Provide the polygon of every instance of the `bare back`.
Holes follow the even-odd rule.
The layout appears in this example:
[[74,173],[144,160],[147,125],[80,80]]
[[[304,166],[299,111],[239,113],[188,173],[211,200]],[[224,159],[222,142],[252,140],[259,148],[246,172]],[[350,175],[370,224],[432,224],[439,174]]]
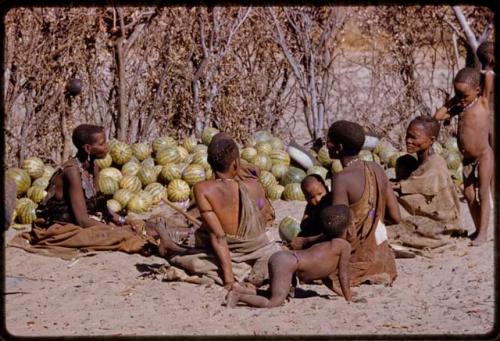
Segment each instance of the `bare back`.
[[459,114],[458,127],[458,144],[460,151],[466,159],[478,159],[489,147],[489,135],[491,122],[488,102],[484,97],[480,97],[476,103],[468,109]]

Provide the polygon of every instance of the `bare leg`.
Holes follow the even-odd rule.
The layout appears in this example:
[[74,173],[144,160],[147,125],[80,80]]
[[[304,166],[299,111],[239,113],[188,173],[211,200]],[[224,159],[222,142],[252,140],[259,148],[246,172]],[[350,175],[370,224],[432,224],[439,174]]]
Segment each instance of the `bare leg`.
[[488,149],[479,159],[478,171],[479,183],[479,196],[476,201],[476,213],[478,222],[476,224],[477,234],[473,240],[471,245],[480,245],[487,241],[487,232],[491,207],[490,186],[493,173],[493,154],[491,149]]
[[169,234],[169,228],[164,224],[159,224],[154,227],[156,231],[160,237],[160,242],[158,248],[160,255],[164,257],[168,254],[168,251],[180,252],[188,250],[187,249],[176,244],[171,238]]

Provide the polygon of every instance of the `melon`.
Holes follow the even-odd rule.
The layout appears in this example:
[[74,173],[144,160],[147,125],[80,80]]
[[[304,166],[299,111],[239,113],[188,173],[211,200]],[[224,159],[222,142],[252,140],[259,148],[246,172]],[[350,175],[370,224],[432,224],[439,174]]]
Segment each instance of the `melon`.
[[266,141],[262,141],[264,142],[258,142],[255,147],[258,153],[266,154],[267,155],[272,151],[273,151],[272,145]]
[[302,191],[300,183],[290,183],[285,186],[282,196],[284,200],[290,201],[294,200],[303,201],[305,200],[305,197]]
[[459,152],[458,143],[457,139],[454,137],[449,137],[445,142],[444,147],[449,151]]
[[180,155],[178,149],[175,147],[165,147],[156,153],[156,163],[160,165],[164,165],[170,163],[176,163],[181,161],[180,159]]
[[154,173],[155,175],[157,179],[158,179],[161,172],[163,168],[163,166],[161,165],[156,165],[153,167]]
[[94,162],[101,170],[103,169],[111,166],[113,161],[111,156],[108,152],[104,158],[97,159],[96,158]]
[[99,176],[98,182],[99,188],[102,193],[106,195],[113,195],[119,188],[118,180],[117,182],[113,177],[104,176]]
[[244,146],[247,147],[255,147],[256,143],[257,143],[254,137],[248,137],[245,141],[245,142]]
[[27,197],[37,204],[41,202],[45,197],[47,194],[47,192],[44,188],[36,186],[32,186],[34,187],[30,187],[27,192]]
[[285,188],[284,186],[278,184],[274,184],[267,188],[266,193],[269,199],[274,200],[278,200],[280,199]]
[[300,227],[300,222],[296,219],[290,216],[287,216],[280,222],[278,231],[279,233],[280,238],[284,241],[289,243],[290,242],[299,234],[301,230]]
[[290,167],[286,174],[282,177],[280,183],[284,186],[285,186],[291,183],[300,183],[305,178],[307,174],[301,169],[296,167]]
[[119,182],[123,177],[122,173],[117,168],[111,167],[110,167],[102,169],[99,173],[99,176],[102,177],[110,177]]
[[187,166],[184,170],[182,174],[182,178],[185,182],[191,186],[200,181],[202,181],[206,179],[205,168],[202,166],[198,164],[192,164]]
[[273,165],[278,164],[284,164],[288,166],[290,165],[291,161],[290,156],[286,151],[282,150],[274,150],[269,153],[268,152],[269,158],[270,158]]
[[389,168],[393,168],[396,167],[397,159],[402,156],[408,153],[402,152],[396,152],[390,157],[388,165]]
[[173,179],[169,184],[167,188],[167,192],[168,200],[174,202],[181,202],[186,200],[189,199],[190,195],[190,188],[188,184],[184,181],[179,179]]
[[285,164],[274,164],[271,169],[271,173],[274,175],[277,180],[279,180],[288,172],[289,166],[288,166]]
[[113,138],[109,140],[108,143],[108,148],[110,149],[117,144],[121,142],[115,138]]
[[44,172],[42,176],[42,178],[46,178],[50,179],[55,172],[56,171],[55,168],[49,165],[46,165],[44,168]]
[[151,195],[152,199],[152,205],[156,205],[160,202],[162,198],[166,197],[166,193],[167,193],[166,189],[162,184],[155,182],[153,183],[149,184],[143,189]]
[[49,184],[50,178],[42,177],[39,178],[33,181],[32,186],[36,186],[45,189],[47,188]]
[[313,166],[307,170],[307,175],[316,174],[320,176],[325,180],[328,173],[328,170],[325,168],[321,166]]
[[281,139],[277,137],[272,137],[268,142],[270,143],[274,151],[275,150],[283,150],[285,149],[285,145]]
[[162,136],[160,137],[159,137],[153,141],[152,147],[156,155],[160,150],[161,150],[168,147],[174,147],[176,146],[176,142],[172,137],[166,136]]
[[107,199],[106,205],[109,210],[115,213],[117,213],[121,211],[122,209],[122,205],[117,200],[113,199],[109,199],[108,201]]
[[449,150],[447,155],[446,158],[446,162],[449,169],[454,170],[458,169],[458,168],[462,162],[461,159],[460,155],[456,152],[452,150]]
[[17,191],[17,195],[19,196],[25,193],[30,188],[31,184],[31,178],[29,174],[26,170],[18,168],[11,168],[6,171],[5,176],[9,177],[10,178],[15,182]]
[[314,157],[316,160],[318,155],[318,154],[315,150],[311,149],[308,150],[310,151],[308,151],[310,155]]
[[136,143],[131,146],[133,153],[134,156],[140,161],[141,161],[149,157],[152,153],[152,147],[147,143],[142,142],[144,143]]
[[241,150],[241,158],[247,161],[247,162],[251,162],[252,159],[257,155],[257,151],[255,148],[251,147],[246,147]]
[[134,194],[131,190],[123,188],[116,191],[113,196],[113,199],[119,202],[122,207],[126,207],[129,201],[132,197]]
[[380,165],[381,163],[380,157],[377,154],[373,153],[372,152],[373,161]]
[[189,155],[189,153],[185,148],[181,146],[178,146],[176,147],[179,153],[180,160],[181,162],[185,160]]
[[200,164],[200,165],[208,162],[208,157],[207,153],[203,152],[195,152],[192,157],[192,164]]
[[432,145],[432,150],[437,154],[442,155],[444,151],[443,146],[438,142],[434,142]]
[[204,152],[206,155],[208,152],[208,147],[206,145],[202,144],[198,144],[193,148],[192,153],[194,154],[198,152]]
[[252,159],[251,163],[260,168],[261,172],[262,171],[266,170],[267,171],[271,170],[272,166],[272,164],[271,159],[265,154],[259,153]]
[[332,161],[332,159],[330,158],[328,150],[326,146],[322,146],[320,150],[318,151],[317,158],[321,165],[325,167],[329,167],[331,165]]
[[159,177],[164,183],[167,183],[175,179],[181,179],[182,177],[182,171],[180,165],[176,164],[167,164],[163,166]]
[[137,174],[141,168],[141,165],[137,163],[130,161],[122,165],[121,172],[123,176],[130,175],[137,175]]
[[149,167],[153,167],[155,166],[155,162],[153,158],[151,157],[149,157],[145,159],[140,163],[142,165],[140,166]]
[[267,189],[273,185],[274,185],[278,184],[276,179],[273,175],[273,174],[268,171],[262,171],[259,179],[265,189]]
[[130,175],[126,175],[128,176],[125,176],[120,180],[119,185],[121,189],[127,189],[133,192],[134,193],[136,193],[140,191],[142,187],[142,184],[140,180],[137,176]]
[[44,170],[45,167],[43,162],[40,158],[36,157],[28,157],[22,162],[22,166],[21,168],[25,170],[33,180],[43,176]]
[[393,156],[394,155],[397,153],[394,149],[388,148],[384,148],[386,149],[382,149],[378,155],[379,155],[380,159],[383,164],[388,164]]
[[207,145],[207,147],[210,143],[214,135],[215,136],[218,132],[219,134],[219,130],[215,128],[211,127],[208,127],[203,130],[201,138],[203,144]]
[[37,206],[34,202],[30,200],[29,202],[25,201],[16,205],[16,221],[22,224],[31,224],[35,221],[36,217],[36,210]]
[[124,164],[130,160],[133,154],[132,149],[130,146],[124,143],[120,142],[117,143],[111,147],[109,152],[111,156],[113,161],[115,164],[120,166]]
[[257,131],[253,136],[254,139],[256,144],[260,142],[265,142],[270,140],[273,136],[267,131],[261,130],[262,131]]
[[157,175],[155,169],[152,167],[140,167],[142,168],[138,171],[137,176],[142,184],[142,186],[146,186],[153,183],[157,181]]
[[373,157],[371,152],[368,150],[361,150],[359,154],[359,159],[365,161],[373,161]]
[[338,159],[332,159],[331,173],[332,172],[334,174],[341,172],[343,170],[343,166],[340,160]]
[[189,152],[187,153],[192,153],[197,144],[198,144],[196,138],[193,136],[188,136],[190,137],[185,137],[182,143],[182,146]]
[[151,196],[146,192],[142,191],[141,192],[134,195],[132,197],[127,204],[127,210],[130,212],[137,213],[135,214],[140,214],[148,212],[151,208],[152,204],[152,200]]

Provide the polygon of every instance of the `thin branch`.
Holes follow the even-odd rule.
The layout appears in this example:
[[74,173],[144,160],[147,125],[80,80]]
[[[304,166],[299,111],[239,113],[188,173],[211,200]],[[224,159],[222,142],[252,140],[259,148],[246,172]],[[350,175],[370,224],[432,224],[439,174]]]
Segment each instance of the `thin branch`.
[[477,40],[468,23],[462,11],[459,6],[452,6],[453,10],[457,19],[465,34],[467,38],[468,43],[473,50],[474,54],[477,49],[478,45],[478,44]]

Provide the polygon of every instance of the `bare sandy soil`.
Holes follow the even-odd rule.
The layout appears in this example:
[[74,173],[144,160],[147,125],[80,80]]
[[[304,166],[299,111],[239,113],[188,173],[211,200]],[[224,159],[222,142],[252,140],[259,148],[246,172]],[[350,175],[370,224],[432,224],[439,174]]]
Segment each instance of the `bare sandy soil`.
[[[30,254],[20,249],[9,247],[5,250],[6,262],[5,305],[7,330],[15,336],[66,335],[271,335],[296,334],[309,335],[410,334],[482,334],[491,331],[494,323],[493,223],[491,221],[489,241],[482,247],[468,247],[466,239],[455,239],[452,243],[434,250],[424,257],[397,260],[399,275],[392,287],[377,285],[363,285],[354,289],[354,295],[366,302],[347,304],[342,298],[334,296],[324,287],[319,285],[301,285],[294,298],[281,307],[267,310],[244,307],[229,309],[222,305],[225,293],[221,287],[169,282],[140,276],[148,270],[166,263],[162,258],[118,253],[103,253],[70,261]],[[278,223],[286,214],[301,218],[305,203],[280,201],[275,203]],[[465,227],[474,230],[466,205],[462,205],[462,217]],[[17,231],[8,230],[5,236],[8,241]]]

